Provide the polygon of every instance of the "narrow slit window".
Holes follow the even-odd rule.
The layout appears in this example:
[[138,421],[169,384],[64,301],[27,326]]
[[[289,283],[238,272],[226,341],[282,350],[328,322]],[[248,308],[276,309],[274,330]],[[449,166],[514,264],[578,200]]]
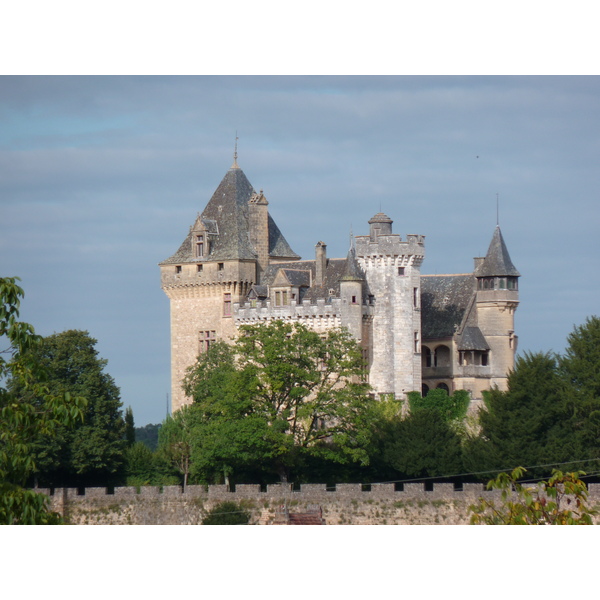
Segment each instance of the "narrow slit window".
[[204,255],[204,236],[202,235],[197,235],[196,238],[196,256],[199,257],[203,257]]

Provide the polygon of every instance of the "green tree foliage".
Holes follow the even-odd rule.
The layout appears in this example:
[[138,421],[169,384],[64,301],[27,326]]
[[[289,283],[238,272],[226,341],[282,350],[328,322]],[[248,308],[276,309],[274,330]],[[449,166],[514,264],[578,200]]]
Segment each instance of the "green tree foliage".
[[234,502],[227,501],[219,504],[209,511],[202,521],[202,525],[247,525],[251,515],[240,505]]
[[171,417],[167,417],[162,426],[159,432],[159,443],[157,452],[160,459],[161,459],[183,477],[183,487],[187,486],[191,465],[193,412],[189,406],[184,406]]
[[[481,410],[479,417],[481,433],[469,446],[467,467],[473,471],[494,470],[503,470],[519,464],[531,466],[562,463],[577,458],[583,458],[580,446],[572,428],[573,403],[568,388],[559,373],[556,358],[550,353],[528,353],[517,359],[515,369],[508,376],[508,389],[505,393],[495,388],[487,394],[485,409]],[[541,468],[534,471],[538,477],[549,472],[549,468]]]
[[368,385],[362,380],[363,368],[361,351],[346,330],[331,330],[323,337],[301,325],[275,321],[269,324],[241,327],[239,336],[232,347],[222,343],[213,344],[189,371],[184,382],[184,391],[193,398],[194,429],[193,468],[210,479],[218,472],[228,475],[234,470],[253,464],[263,464],[286,481],[290,470],[308,455],[342,463],[352,461],[367,463],[368,424],[365,419],[372,401],[368,394]]
[[470,506],[472,524],[507,525],[592,525],[592,515],[596,512],[587,505],[588,494],[586,484],[579,478],[586,473],[578,472],[564,474],[560,471],[554,469],[550,478],[535,486],[525,486],[518,482],[527,471],[521,467],[517,467],[510,473],[501,473],[494,479],[488,482],[487,489],[501,489],[501,505],[497,506],[493,501],[480,498],[477,504]]
[[[0,341],[5,348],[0,353],[0,524],[54,524],[60,522],[60,516],[47,510],[47,498],[23,487],[37,468],[34,449],[32,441],[43,435],[50,438],[60,429],[72,426],[82,419],[86,403],[84,399],[64,390],[57,393],[46,381],[46,374],[33,355],[43,341],[30,324],[18,321],[20,302],[24,295],[23,289],[17,284],[18,278],[0,278]],[[15,394],[14,388],[22,390],[24,394]]]
[[413,414],[419,410],[427,409],[437,411],[447,422],[464,420],[470,401],[470,394],[465,390],[456,390],[451,397],[445,389],[431,389],[424,398],[419,392],[410,392],[407,394],[409,402],[410,412]]
[[[88,401],[83,422],[74,428],[58,427],[51,436],[39,436],[36,441],[40,481],[46,485],[105,485],[119,476],[123,467],[126,444],[125,429],[119,390],[111,376],[105,372],[106,360],[99,358],[94,345],[98,342],[85,331],[70,330],[43,338],[38,346],[30,350],[30,358],[48,373],[46,384],[53,394],[68,394],[86,397]],[[12,387],[14,393],[22,397],[30,397],[36,402],[35,393],[16,382]]]
[[460,438],[454,431],[439,409],[429,408],[420,408],[403,419],[399,418],[392,419],[383,430],[383,461],[403,476],[412,477],[427,477],[446,476],[462,473],[462,451]]
[[132,408],[128,407],[125,413],[125,437],[128,448],[134,445],[136,441],[136,433]]
[[144,443],[149,449],[153,451],[157,449],[158,443],[158,437],[161,424],[148,424],[142,427],[135,427],[135,440]]
[[[572,411],[571,422],[574,434],[577,438],[581,455],[588,458],[600,458],[600,318],[593,316],[586,320],[585,324],[574,329],[567,339],[568,343],[564,356],[560,360],[560,371],[567,384],[572,401]],[[592,465],[588,463],[587,467],[591,469]],[[596,468],[600,463],[596,463]]]
[[125,456],[126,462],[127,485],[133,485],[137,486],[144,485],[152,485],[155,475],[156,470],[154,453],[142,442],[137,442],[127,448]]
[[573,332],[567,338],[568,346],[560,362],[562,370],[573,390],[584,399],[600,402],[600,318],[592,316],[582,325],[574,328]]

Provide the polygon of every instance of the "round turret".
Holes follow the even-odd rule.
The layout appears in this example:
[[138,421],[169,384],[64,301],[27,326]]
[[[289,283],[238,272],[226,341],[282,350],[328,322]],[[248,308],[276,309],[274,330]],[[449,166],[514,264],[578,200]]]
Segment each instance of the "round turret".
[[390,217],[383,213],[379,212],[371,218],[368,222],[370,226],[370,236],[372,241],[375,241],[379,235],[388,235],[392,234],[392,225],[393,221]]

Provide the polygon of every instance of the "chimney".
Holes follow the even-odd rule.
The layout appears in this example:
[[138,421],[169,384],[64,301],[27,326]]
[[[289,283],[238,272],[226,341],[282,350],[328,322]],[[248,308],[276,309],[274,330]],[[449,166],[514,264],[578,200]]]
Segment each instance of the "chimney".
[[316,269],[314,285],[321,286],[323,285],[326,268],[327,264],[326,251],[326,244],[320,240],[315,246],[316,256]]
[[485,257],[475,257],[474,260],[474,271],[475,273],[478,269],[483,263],[485,259]]
[[257,256],[257,282],[260,283],[264,272],[268,266],[269,262],[269,243],[268,220],[268,203],[261,189],[259,194],[254,193],[249,201],[249,233],[250,241],[253,246]]

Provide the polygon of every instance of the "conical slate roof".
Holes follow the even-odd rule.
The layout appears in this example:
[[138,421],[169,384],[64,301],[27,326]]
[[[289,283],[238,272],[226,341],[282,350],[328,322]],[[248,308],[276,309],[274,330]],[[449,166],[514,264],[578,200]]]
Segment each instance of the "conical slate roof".
[[365,277],[357,261],[354,247],[350,247],[346,260],[344,272],[341,278],[342,281],[364,281]]
[[497,226],[485,258],[477,268],[474,273],[476,277],[491,277],[506,276],[519,277],[520,274],[513,264],[502,236],[499,225]]
[[[249,228],[248,202],[255,191],[242,170],[235,164],[226,173],[201,215],[201,218],[205,225],[210,224],[212,230],[219,232],[210,236],[211,246],[210,255],[204,259],[208,261],[217,261],[239,259],[256,259],[257,254],[250,241]],[[269,256],[298,260],[299,256],[292,250],[270,215],[268,219],[269,241]],[[178,252],[160,264],[172,264],[186,262],[195,262],[199,260],[194,256],[191,240],[192,230],[182,244]]]

